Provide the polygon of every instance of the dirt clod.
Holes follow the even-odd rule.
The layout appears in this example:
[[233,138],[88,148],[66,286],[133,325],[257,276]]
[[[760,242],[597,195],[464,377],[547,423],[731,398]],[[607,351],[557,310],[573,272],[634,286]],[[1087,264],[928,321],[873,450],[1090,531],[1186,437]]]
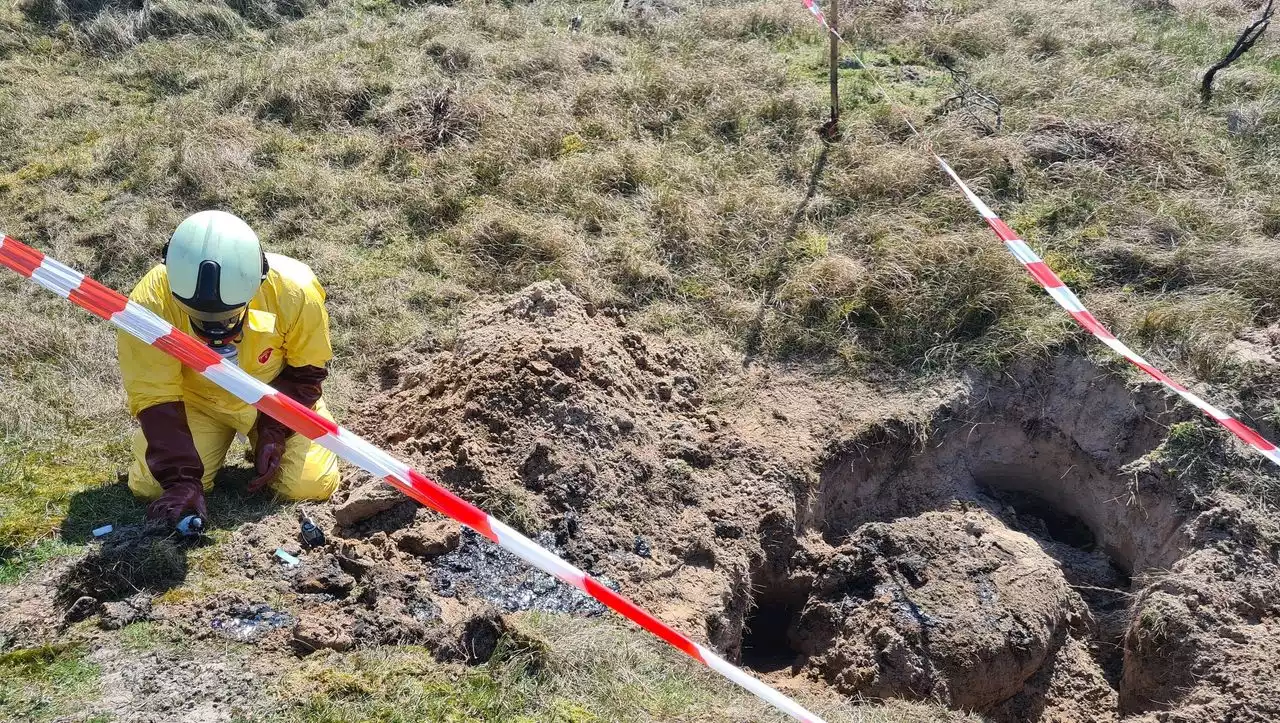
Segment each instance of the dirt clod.
[[355,583],[355,578],[342,570],[335,557],[328,556],[317,558],[309,558],[293,580],[293,589],[300,593],[321,594],[343,597],[350,593]]
[[429,560],[451,552],[457,548],[461,540],[461,529],[458,523],[449,520],[433,519],[401,531],[394,536],[397,546],[402,550],[412,555]]
[[1280,525],[1234,500],[1224,500],[1224,504],[1199,515],[1190,525],[1200,549],[1191,552],[1166,573],[1157,573],[1133,605],[1131,620],[1124,639],[1124,672],[1120,687],[1121,710],[1128,714],[1145,714],[1140,720],[1191,721],[1195,720],[1272,721],[1280,719],[1280,689],[1275,662],[1280,652]]
[[305,656],[321,649],[330,649],[342,652],[353,647],[354,641],[351,634],[323,616],[316,614],[308,614],[299,619],[293,630],[290,644],[298,655]]
[[78,598],[73,602],[66,612],[64,617],[65,623],[75,623],[89,618],[98,613],[102,606],[101,602],[95,598],[87,595]]
[[397,490],[381,482],[381,481],[355,488],[345,500],[338,503],[333,509],[334,518],[339,525],[349,527],[391,509],[408,498]]
[[505,621],[496,610],[488,609],[471,616],[462,624],[458,647],[464,661],[470,664],[478,664],[486,662],[492,658],[508,629]]
[[149,618],[151,610],[151,599],[145,595],[137,595],[130,599],[116,602],[110,602],[103,605],[98,624],[103,630],[115,630],[137,622],[143,621]]

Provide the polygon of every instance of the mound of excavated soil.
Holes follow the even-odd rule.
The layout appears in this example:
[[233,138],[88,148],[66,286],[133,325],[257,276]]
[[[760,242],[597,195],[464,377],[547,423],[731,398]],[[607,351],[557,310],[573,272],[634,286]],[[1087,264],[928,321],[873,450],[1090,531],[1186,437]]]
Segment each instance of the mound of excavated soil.
[[[804,435],[772,437],[766,447],[761,431],[735,429],[704,399],[712,365],[692,350],[629,329],[617,318],[600,314],[556,283],[538,284],[467,320],[453,350],[400,360],[385,376],[388,391],[361,410],[362,428],[447,485],[530,533],[546,531],[576,565],[626,583],[627,590],[668,620],[735,651],[739,645],[750,570],[760,559],[760,529],[779,527],[781,537],[794,541],[796,501],[809,498],[816,478],[798,459],[810,460],[817,450]],[[336,503],[335,517],[353,529],[387,529],[382,517],[401,515],[394,494],[371,480]],[[414,534],[391,530],[392,537]]]
[[1073,627],[1082,634],[1089,624],[1089,611],[1064,578],[1058,566],[1031,537],[1010,530],[984,510],[933,512],[892,522],[865,524],[823,562],[793,635],[809,664],[839,689],[861,695],[937,699],[962,709],[989,710],[1017,695],[1047,662],[1075,667],[1091,710],[1115,709],[1115,701],[1102,680],[1090,680],[1090,666],[1076,666],[1079,646],[1068,645]]
[[1194,549],[1165,572],[1156,572],[1135,601],[1124,644],[1124,664],[1120,703],[1124,713],[1144,713],[1142,721],[1280,721],[1280,563],[1280,527],[1273,518],[1247,509],[1237,500],[1225,500],[1224,504],[1199,515],[1188,528]]

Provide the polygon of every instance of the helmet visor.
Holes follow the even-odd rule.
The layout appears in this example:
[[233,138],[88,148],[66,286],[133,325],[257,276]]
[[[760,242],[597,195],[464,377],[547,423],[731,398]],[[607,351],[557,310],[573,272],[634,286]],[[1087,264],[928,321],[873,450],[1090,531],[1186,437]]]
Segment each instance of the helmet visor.
[[240,306],[226,311],[210,312],[199,311],[179,301],[177,302],[190,319],[193,330],[198,335],[206,339],[214,341],[222,341],[237,336],[242,330],[246,314],[247,306]]

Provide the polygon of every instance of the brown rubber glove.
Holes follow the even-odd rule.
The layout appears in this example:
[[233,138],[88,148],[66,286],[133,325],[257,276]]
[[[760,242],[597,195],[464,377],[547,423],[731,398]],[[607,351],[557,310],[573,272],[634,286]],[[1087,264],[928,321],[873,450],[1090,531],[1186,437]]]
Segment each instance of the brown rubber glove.
[[[247,487],[248,494],[255,494],[274,481],[279,472],[287,440],[293,433],[286,425],[263,413],[259,413],[255,423],[256,435],[255,468],[258,475]],[[327,377],[327,371],[324,367],[308,366],[297,367],[287,366],[271,384],[277,391],[311,409],[322,396],[322,383]]]
[[190,431],[183,402],[169,402],[152,406],[139,413],[138,417],[147,445],[145,460],[149,471],[163,489],[162,495],[147,506],[147,518],[177,523],[189,510],[207,519],[202,480],[204,468]]

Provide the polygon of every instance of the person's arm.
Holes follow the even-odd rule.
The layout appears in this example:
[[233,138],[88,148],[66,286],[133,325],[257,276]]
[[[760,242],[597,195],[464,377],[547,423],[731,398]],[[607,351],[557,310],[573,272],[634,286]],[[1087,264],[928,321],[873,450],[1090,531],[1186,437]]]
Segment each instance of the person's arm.
[[286,365],[271,385],[278,391],[307,407],[313,407],[322,395],[322,384],[328,375],[328,370],[322,366],[293,366]]
[[184,402],[166,402],[143,409],[137,417],[147,443],[145,461],[150,472],[163,489],[179,481],[190,480],[200,481],[203,476],[203,465],[190,431]]
[[[301,288],[295,300],[297,311],[284,322],[289,325],[283,330],[285,366],[271,385],[279,391],[305,406],[312,408],[322,395],[322,385],[328,374],[326,365],[332,357],[328,315],[325,306],[325,294],[318,282],[314,280]],[[258,421],[265,422],[261,414]]]
[[[130,413],[138,419],[147,445],[144,463],[165,493],[148,507],[148,517],[174,519],[190,508],[204,515],[202,480],[203,465],[188,426],[182,388],[182,364],[174,358],[120,330],[117,334],[118,359]],[[131,292],[131,300],[166,318],[167,281],[162,267],[156,267]]]
[[[117,345],[119,365],[130,414],[135,417],[147,408],[162,404],[183,401],[183,367],[181,362],[163,351],[121,330],[117,330]],[[130,301],[139,304],[171,323],[175,323],[167,307],[167,277],[160,265],[146,275],[135,287],[130,295]]]
[[204,468],[190,431],[183,402],[165,402],[144,409],[137,416],[147,443],[145,463],[163,491],[160,497],[148,505],[146,514],[149,519],[164,519],[174,524],[189,511],[193,511],[202,518],[208,518],[202,480]]
[[[322,385],[328,374],[325,366],[332,357],[327,311],[324,305],[325,295],[317,281],[302,288],[299,311],[289,327],[284,330],[285,367],[271,384],[276,390],[310,409],[322,396]],[[259,413],[255,424],[257,437],[256,470],[259,475],[249,486],[249,493],[255,493],[272,481],[278,472],[286,441],[294,433],[286,425],[265,414]]]
[[286,365],[293,367],[324,367],[333,357],[330,335],[329,318],[325,304],[326,295],[320,283],[313,278],[310,282],[301,286],[294,300],[298,308],[296,313],[285,322],[289,325],[284,330],[284,348]]

